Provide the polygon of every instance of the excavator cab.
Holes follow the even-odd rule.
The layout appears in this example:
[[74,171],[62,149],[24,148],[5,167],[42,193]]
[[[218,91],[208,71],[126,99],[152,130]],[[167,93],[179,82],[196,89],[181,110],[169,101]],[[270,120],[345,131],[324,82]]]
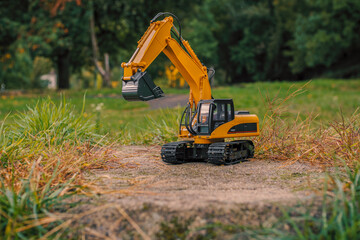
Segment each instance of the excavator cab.
[[151,77],[146,71],[142,72],[140,68],[133,76],[131,76],[129,81],[123,81],[122,90],[122,95],[126,101],[148,101],[157,98],[163,97],[165,95],[160,87],[155,85],[151,78]]
[[233,120],[234,118],[234,107],[232,99],[213,99],[209,100],[201,100],[198,106],[199,106],[197,126],[197,135],[210,135],[215,129],[223,124]]
[[234,110],[234,105],[232,99],[212,99],[210,100],[200,100],[195,111],[193,113],[189,107],[189,106],[185,109],[181,118],[179,131],[181,135],[182,127],[184,127],[192,134],[196,136],[197,135],[209,136],[214,130],[220,126],[233,120],[235,115]]

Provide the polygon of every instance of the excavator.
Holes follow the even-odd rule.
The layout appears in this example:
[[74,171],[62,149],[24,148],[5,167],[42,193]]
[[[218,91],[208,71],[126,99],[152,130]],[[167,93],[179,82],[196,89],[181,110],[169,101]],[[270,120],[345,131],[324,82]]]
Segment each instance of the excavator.
[[[161,151],[161,158],[165,163],[176,164],[198,161],[203,161],[218,165],[228,165],[238,163],[254,156],[254,143],[250,140],[233,140],[239,138],[255,136],[259,136],[259,120],[257,116],[246,111],[234,111],[233,99],[214,99],[211,92],[210,80],[214,77],[215,70],[204,66],[192,49],[187,41],[183,39],[181,32],[181,25],[179,20],[174,14],[166,12],[160,12],[150,21],[150,25],[139,41],[136,49],[128,62],[120,64],[124,70],[124,74],[122,78],[122,97],[128,101],[147,101],[158,98],[164,97],[164,93],[160,87],[155,84],[146,70],[160,53],[164,53],[175,66],[189,85],[190,91],[188,104],[182,115],[178,132],[178,137],[184,140],[163,144]],[[176,19],[179,30],[174,25],[173,20]],[[229,138],[234,141],[224,141]],[[163,20],[157,20],[163,16]]]

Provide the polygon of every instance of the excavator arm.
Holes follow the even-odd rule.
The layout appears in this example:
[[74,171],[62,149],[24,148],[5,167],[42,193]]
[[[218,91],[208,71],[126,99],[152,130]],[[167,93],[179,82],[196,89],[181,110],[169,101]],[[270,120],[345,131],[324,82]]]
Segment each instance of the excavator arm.
[[[200,100],[208,100],[212,98],[207,69],[200,61],[192,49],[187,41],[183,40],[181,36],[173,24],[173,17],[167,17],[160,21],[153,21],[145,33],[139,41],[136,50],[128,62],[121,65],[124,69],[123,84],[122,92],[125,99],[130,100],[141,100],[146,101],[164,96],[162,90],[154,84],[146,70],[155,59],[162,52],[166,55],[179,71],[190,87],[189,103],[192,108],[193,102],[196,107]],[[179,39],[180,43],[171,36],[172,28]]]

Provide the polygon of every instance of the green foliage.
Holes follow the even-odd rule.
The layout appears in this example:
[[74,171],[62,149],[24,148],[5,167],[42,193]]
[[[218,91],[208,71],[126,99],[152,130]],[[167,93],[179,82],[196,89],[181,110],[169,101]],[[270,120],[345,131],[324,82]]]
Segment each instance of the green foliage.
[[[336,176],[330,176],[324,188],[322,206],[315,206],[305,212],[294,211],[286,208],[283,212],[285,217],[285,222],[279,222],[273,227],[280,228],[285,223],[291,228],[287,231],[276,229],[268,229],[262,232],[280,239],[358,239],[360,232],[360,173],[358,168],[350,169],[345,166],[345,172],[338,170]],[[328,188],[332,185],[331,189]]]
[[22,139],[16,140],[13,139],[8,136],[8,127],[5,127],[5,121],[7,117],[5,117],[4,121],[1,123],[0,128],[0,161],[1,165],[7,165],[9,159],[16,158],[20,151],[19,146],[22,142]]
[[182,111],[181,107],[176,109],[170,109],[160,110],[156,112],[156,115],[148,115],[144,117],[145,122],[141,127],[135,126],[130,122],[120,129],[118,133],[119,136],[118,141],[123,144],[163,144],[167,142],[172,142],[177,140],[178,128]]
[[270,35],[272,28],[272,20],[268,8],[263,3],[258,3],[243,9],[236,17],[235,22],[241,24],[235,24],[236,29],[242,36],[241,40],[236,43],[231,49],[231,58],[232,62],[237,64],[236,74],[240,74],[252,76],[255,81],[265,80],[265,65],[264,63]]
[[57,106],[49,97],[48,99],[39,101],[34,108],[28,106],[28,111],[16,114],[14,117],[15,124],[12,125],[10,133],[15,139],[24,139],[24,141],[30,140],[31,143],[38,142],[47,145],[60,145],[64,142],[76,143],[83,142],[95,143],[99,136],[95,134],[95,126],[83,117],[83,111],[79,115],[75,113],[73,107],[65,102],[65,97]]
[[0,73],[0,84],[5,84],[5,88],[28,88],[32,87],[31,79],[31,75],[33,67],[33,64],[29,52],[23,48],[23,43],[19,42],[13,46],[9,49],[11,53],[4,54],[1,60],[0,65],[1,70]]
[[28,10],[28,14],[31,14],[32,18],[29,24],[25,25],[29,36],[26,36],[26,40],[31,47],[32,54],[36,56],[44,56],[52,58],[55,63],[58,59],[57,58],[64,54],[64,52],[71,49],[70,54],[70,64],[74,70],[84,65],[84,60],[90,56],[91,52],[85,52],[83,47],[90,46],[88,27],[89,21],[89,12],[87,9],[88,3],[86,2],[81,5],[77,5],[75,1],[69,1],[64,9],[57,11],[56,15],[52,15],[51,10],[52,5],[48,2],[49,6],[43,5],[42,6],[41,1],[32,1]]
[[56,15],[51,15],[51,8],[57,3],[37,0],[22,4],[21,8],[17,4],[10,1],[5,1],[1,3],[0,22],[5,24],[0,27],[1,33],[0,38],[5,38],[0,40],[0,55],[10,54],[11,56],[20,55],[9,64],[4,61],[0,62],[0,67],[6,70],[6,74],[0,76],[1,80],[6,84],[6,88],[16,88],[39,87],[37,80],[38,69],[33,69],[33,62],[36,56],[43,56],[51,59],[58,68],[60,75],[69,70],[70,66],[73,71],[77,70],[81,67],[91,62],[91,51],[86,50],[90,45],[90,41],[88,28],[89,24],[89,18],[88,3],[84,2],[81,6],[77,5],[74,1],[70,1],[64,9],[58,11]]
[[186,19],[184,20],[189,20],[183,23],[185,31],[184,30],[184,35],[188,40],[198,57],[208,66],[212,66],[217,65],[219,60],[217,55],[218,49],[218,42],[215,37],[213,31],[217,29],[218,25],[215,20],[214,16],[210,10],[210,6],[209,1],[205,1],[205,3],[201,6],[197,6],[194,10],[194,15],[198,17]]
[[[63,190],[68,186],[72,179],[65,184],[59,184],[55,187],[50,187],[52,181],[58,173],[56,168],[51,179],[43,189],[39,191],[30,174],[29,179],[24,179],[21,189],[17,192],[10,188],[5,187],[4,184],[1,184],[0,193],[0,231],[4,239],[37,239],[43,236],[51,229],[60,224],[60,218],[57,218],[49,213],[56,208],[65,207],[64,199],[72,195],[70,194],[62,195]],[[64,232],[63,229],[58,229],[60,230]]]
[[[38,69],[33,60],[40,56],[50,59],[56,68],[62,82],[83,69],[94,65],[89,25],[91,16],[94,16],[95,30],[100,56],[109,53],[112,68],[129,59],[136,47],[137,41],[147,29],[150,19],[160,11],[174,12],[182,22],[184,40],[188,40],[203,63],[207,66],[217,68],[217,82],[234,83],[248,81],[287,80],[298,80],[316,77],[328,77],[347,78],[359,76],[360,37],[359,14],[360,5],[358,0],[320,0],[312,1],[290,0],[261,0],[255,1],[243,0],[169,1],[145,1],[141,0],[127,1],[104,0],[94,1],[65,1],[63,7],[59,7],[59,1],[38,0],[24,3],[19,7],[14,1],[5,0],[0,3],[0,75],[0,83],[5,83],[7,88],[22,88],[39,87],[37,80]],[[148,70],[155,76],[161,76],[165,63],[165,57],[160,56]],[[76,85],[89,87],[90,83]]]
[[[12,124],[5,126],[4,122],[11,119],[5,118],[0,126],[0,159],[1,163],[0,210],[0,231],[2,239],[38,239],[42,237],[60,237],[67,232],[67,227],[61,227],[63,218],[53,212],[60,212],[65,210],[69,207],[64,199],[70,197],[75,193],[74,189],[78,188],[73,182],[79,179],[77,174],[85,166],[97,163],[97,159],[83,159],[83,161],[67,161],[61,158],[62,151],[67,152],[62,148],[67,147],[73,151],[72,145],[76,146],[77,151],[73,155],[69,154],[68,156],[77,158],[77,154],[81,156],[81,148],[93,144],[98,143],[99,135],[95,134],[95,125],[83,116],[83,111],[79,114],[75,112],[73,106],[68,104],[63,97],[58,105],[50,99],[46,98],[38,101],[35,107],[29,107],[26,112],[18,113],[11,117]],[[83,110],[86,103],[83,101]]]
[[192,219],[188,219],[184,221],[179,220],[176,216],[169,221],[169,223],[166,222],[162,222],[160,226],[160,231],[156,234],[156,238],[158,239],[165,240],[182,240],[186,239],[187,236],[189,231],[189,226],[193,220]]
[[[216,66],[220,72],[225,71],[225,75],[222,80],[229,82],[295,79],[306,79],[323,74],[327,76],[339,77],[343,76],[352,77],[359,75],[358,54],[353,54],[359,52],[359,27],[358,23],[360,15],[358,11],[360,7],[358,1],[352,0],[339,2],[330,0],[320,1],[301,1],[295,0],[285,1],[281,0],[275,1],[239,1],[231,0],[221,1],[211,0],[202,2],[200,9],[205,11],[205,16],[214,16],[214,24],[209,18],[199,17],[193,22],[199,21],[196,26],[207,26],[206,30],[201,30],[195,39],[200,39],[204,36],[214,36],[216,41],[209,37],[209,41],[205,41],[204,46],[213,42],[217,43],[218,53],[212,57]],[[203,50],[209,52],[208,48]]]
[[[324,67],[328,68],[333,67],[337,69],[339,64],[343,69],[345,64],[354,65],[359,60],[356,56],[360,48],[360,37],[358,33],[360,29],[358,22],[360,21],[360,15],[358,11],[360,8],[360,2],[355,0],[337,1],[328,0],[330,1],[306,1],[308,11],[298,16],[294,26],[294,39],[291,45],[293,49],[291,53],[293,60],[290,65],[294,73],[302,72],[307,68]],[[348,74],[354,74],[351,70]]]

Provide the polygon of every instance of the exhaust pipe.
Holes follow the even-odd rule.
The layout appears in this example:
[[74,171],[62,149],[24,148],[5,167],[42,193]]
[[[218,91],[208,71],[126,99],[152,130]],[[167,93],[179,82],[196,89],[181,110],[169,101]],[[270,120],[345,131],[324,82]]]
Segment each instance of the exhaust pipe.
[[122,95],[125,100],[130,101],[147,101],[158,98],[163,97],[164,97],[164,93],[160,87],[155,85],[150,76],[147,72],[143,72],[139,69],[138,73],[137,71],[128,81],[123,80],[122,87]]

